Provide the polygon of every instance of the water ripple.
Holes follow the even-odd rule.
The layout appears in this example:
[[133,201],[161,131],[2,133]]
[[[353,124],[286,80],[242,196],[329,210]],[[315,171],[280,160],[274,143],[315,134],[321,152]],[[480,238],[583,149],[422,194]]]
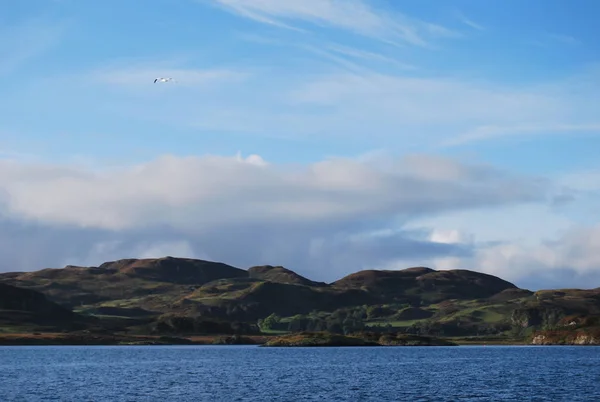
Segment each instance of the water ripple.
[[42,402],[53,401],[70,402],[239,401],[497,401],[600,401],[600,347],[446,347],[334,348],[263,348],[248,346],[170,346],[72,347],[49,346],[45,347],[0,347],[0,402]]

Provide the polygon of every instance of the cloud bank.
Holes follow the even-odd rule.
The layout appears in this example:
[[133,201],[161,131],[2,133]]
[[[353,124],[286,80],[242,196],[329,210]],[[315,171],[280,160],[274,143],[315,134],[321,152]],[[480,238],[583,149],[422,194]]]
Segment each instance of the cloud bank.
[[214,156],[194,157],[179,157],[167,155],[141,165],[98,172],[65,166],[25,165],[15,162],[1,162],[0,185],[4,193],[3,203],[5,214],[27,220],[112,230],[130,229],[142,226],[165,225],[183,229],[206,230],[213,227],[268,224],[287,225],[357,224],[386,219],[403,219],[458,209],[502,205],[519,202],[543,201],[546,194],[545,183],[539,179],[521,178],[486,166],[464,165],[454,161],[426,156],[414,156],[397,160],[390,158],[377,160],[341,158],[329,159],[306,166],[277,166],[268,164],[255,154],[247,158]]
[[[450,159],[424,155],[413,155],[398,159],[383,155],[354,158],[332,158],[308,165],[273,165],[256,154],[245,157],[238,155],[229,157],[210,155],[194,157],[164,156],[143,164],[99,170],[74,166],[4,160],[0,162],[0,201],[2,244],[2,271],[31,270],[68,264],[97,265],[107,260],[132,257],[159,257],[168,255],[216,260],[243,267],[260,264],[282,264],[317,279],[330,281],[357,270],[373,268],[403,268],[413,264],[430,263],[439,268],[469,268],[506,276],[522,279],[549,266],[566,267],[585,274],[594,273],[595,260],[588,257],[600,236],[595,236],[582,243],[585,234],[569,234],[565,244],[537,249],[533,254],[514,245],[477,244],[471,236],[432,227],[410,228],[406,225],[423,217],[429,218],[455,211],[484,210],[524,204],[549,205],[557,189],[550,181],[535,177],[520,176],[485,165],[464,164]],[[522,277],[513,272],[527,264],[531,265]],[[579,252],[579,259],[569,260],[574,252]]]

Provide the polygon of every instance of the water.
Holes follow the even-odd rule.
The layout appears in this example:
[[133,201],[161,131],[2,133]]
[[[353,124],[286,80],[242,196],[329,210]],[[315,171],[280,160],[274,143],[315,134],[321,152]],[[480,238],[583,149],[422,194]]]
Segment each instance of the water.
[[151,401],[371,401],[600,401],[600,347],[401,347],[347,348],[262,348],[254,346],[113,346],[101,347],[38,346],[0,347],[0,401],[128,402]]

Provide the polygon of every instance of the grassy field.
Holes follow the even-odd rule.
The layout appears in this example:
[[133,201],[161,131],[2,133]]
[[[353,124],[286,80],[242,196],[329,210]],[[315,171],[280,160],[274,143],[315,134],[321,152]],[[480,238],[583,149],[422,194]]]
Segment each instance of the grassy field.
[[288,334],[289,332],[290,331],[279,330],[265,329],[260,331],[263,332],[261,333],[268,335],[279,335]]
[[414,320],[397,321],[377,320],[364,322],[367,327],[384,327],[389,325],[393,328],[404,328],[409,327],[418,322],[424,321],[424,319],[418,319]]

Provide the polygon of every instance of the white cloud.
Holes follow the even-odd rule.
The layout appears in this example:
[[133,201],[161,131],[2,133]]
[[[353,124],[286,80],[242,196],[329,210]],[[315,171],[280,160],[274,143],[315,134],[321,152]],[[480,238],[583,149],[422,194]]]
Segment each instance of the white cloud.
[[240,150],[236,155],[236,157],[237,161],[241,162],[245,162],[253,165],[260,166],[264,166],[268,165],[268,161],[267,163],[260,155],[252,154],[243,159],[243,157]]
[[182,240],[183,241],[162,242],[143,245],[133,252],[134,255],[140,255],[136,258],[160,258],[166,256],[173,256],[175,255],[182,258],[199,258],[188,241]]
[[545,242],[534,245],[525,245],[515,242],[503,242],[482,247],[476,250],[472,257],[444,257],[431,261],[436,267],[443,269],[473,269],[501,277],[534,289],[547,288],[566,288],[570,287],[593,288],[600,286],[600,257],[597,251],[600,246],[600,225],[586,227],[577,226]]
[[600,169],[589,169],[585,170],[565,173],[556,177],[556,182],[559,184],[574,190],[600,194]]
[[[429,228],[431,240],[471,247],[472,253],[465,255],[453,255],[437,257],[417,262],[439,269],[471,269],[495,275],[532,289],[574,287],[590,288],[600,286],[600,260],[596,251],[600,245],[600,221],[596,218],[600,212],[597,206],[600,195],[593,171],[560,176],[554,181],[559,188],[566,182],[571,185],[566,191],[576,196],[567,204],[554,207],[535,205],[515,205],[495,210],[469,210],[453,212],[437,217],[426,217],[414,220],[404,227],[406,231],[418,228]],[[399,261],[405,266],[408,261]]]
[[319,25],[332,27],[379,39],[391,43],[406,43],[419,46],[427,46],[429,37],[452,36],[459,36],[457,33],[438,25],[406,17],[398,13],[375,9],[362,0],[288,0],[284,1],[276,0],[214,0],[217,4],[237,14],[260,22],[288,28],[299,29],[286,21],[307,22]]
[[558,236],[564,231],[574,226],[575,222],[566,214],[550,207],[531,204],[518,204],[504,207],[500,209],[476,209],[450,212],[440,216],[424,217],[416,219],[406,225],[406,230],[414,230],[420,228],[429,228],[431,234],[438,232],[451,232],[455,231],[460,234],[461,243],[485,244],[499,242],[513,242],[528,246],[535,246],[542,239]]
[[[404,223],[424,215],[432,216],[447,211],[544,201],[551,188],[534,178],[518,178],[486,166],[471,166],[435,157],[415,156],[399,160],[374,154],[355,159],[333,158],[302,167],[269,164],[258,155],[243,156],[239,153],[232,157],[209,156],[184,158],[167,156],[137,166],[99,171],[87,168],[3,161],[0,167],[0,198],[2,254],[5,270],[30,269],[59,265],[95,265],[107,260],[163,254],[213,259],[244,267],[266,263],[287,265],[317,279],[332,280],[350,272],[383,264],[391,259],[412,257],[416,259],[469,253],[462,245],[434,238],[432,242],[423,231],[401,229]],[[24,251],[36,249],[35,255]]]
[[[600,279],[600,262],[595,251],[600,244],[600,227],[580,228],[567,219],[552,215],[547,202],[556,187],[536,178],[516,177],[488,166],[466,165],[442,158],[414,155],[400,160],[374,155],[354,159],[333,158],[299,168],[267,163],[258,155],[243,156],[239,153],[232,157],[209,156],[180,158],[170,155],[136,166],[98,172],[87,168],[3,161],[0,167],[1,254],[2,270],[37,269],[48,266],[93,265],[120,258],[172,256],[204,258],[243,267],[260,264],[282,264],[318,280],[331,281],[359,269],[403,268],[413,265],[427,265],[439,269],[464,268],[490,273],[529,287],[567,286],[582,286],[585,280]],[[539,243],[539,239],[558,239],[550,243]]]
[[239,155],[233,158],[213,156],[180,158],[172,156],[165,156],[147,163],[114,171],[99,172],[83,169],[3,162],[0,177],[0,186],[7,195],[5,212],[19,217],[47,222],[111,229],[135,228],[141,225],[169,225],[185,228],[237,223],[282,222],[316,222],[345,220],[362,221],[384,216],[408,216],[471,207],[544,200],[547,190],[544,183],[531,179],[517,178],[484,166],[464,166],[452,161],[422,156],[428,162],[419,164],[416,157],[394,162],[385,169],[366,162],[341,158],[322,161],[301,169],[291,169],[267,164],[258,154],[243,158]]
[[[565,231],[554,230],[538,237],[533,241],[522,241],[519,237],[520,233],[514,233],[510,239],[503,241],[477,241],[481,236],[467,235],[458,230],[432,229],[429,238],[432,243],[454,246],[435,256],[420,255],[416,258],[409,255],[388,256],[388,259],[378,260],[369,268],[380,269],[401,269],[412,266],[426,266],[440,270],[467,269],[487,273],[504,279],[514,283],[518,286],[534,290],[556,288],[595,288],[600,286],[600,260],[597,251],[600,246],[600,224],[584,226],[571,223]],[[487,219],[486,224],[498,223],[498,219]],[[524,225],[535,225],[536,219],[528,220]],[[471,233],[479,233],[477,224]]]
[[450,230],[434,229],[430,235],[429,240],[435,243],[452,244],[456,244],[465,243],[469,240],[462,233],[457,230]]

